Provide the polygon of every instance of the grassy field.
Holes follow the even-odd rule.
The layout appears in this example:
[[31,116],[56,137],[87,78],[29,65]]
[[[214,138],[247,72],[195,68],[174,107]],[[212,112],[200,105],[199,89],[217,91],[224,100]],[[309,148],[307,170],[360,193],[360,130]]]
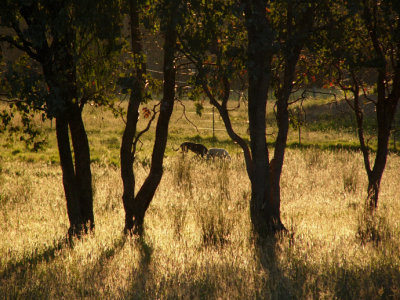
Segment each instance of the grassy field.
[[[261,248],[255,246],[250,233],[249,207],[250,189],[240,148],[231,142],[223,130],[216,130],[213,137],[212,126],[212,109],[206,107],[201,118],[195,114],[192,103],[184,102],[187,118],[197,126],[198,130],[183,116],[183,106],[178,103],[171,122],[165,161],[165,174],[145,219],[145,235],[143,239],[128,238],[123,235],[124,215],[121,197],[122,187],[119,170],[119,149],[124,121],[112,117],[112,113],[88,106],[84,113],[91,146],[96,229],[94,233],[72,242],[65,241],[68,221],[53,127],[49,121],[41,125],[48,134],[48,146],[38,153],[27,151],[23,144],[5,136],[1,139],[0,187],[0,298],[5,299],[231,299],[400,299],[400,175],[400,157],[394,153],[390,154],[382,183],[379,208],[375,220],[364,219],[363,210],[367,181],[360,152],[354,149],[357,141],[349,112],[321,101],[307,106],[307,123],[302,130],[302,146],[298,145],[298,132],[291,130],[282,176],[282,220],[290,232]],[[229,163],[203,161],[189,154],[184,157],[175,150],[185,140],[199,141],[209,147],[225,147],[233,158]],[[143,138],[135,166],[139,186],[148,172],[153,137],[151,132]],[[233,112],[234,127],[245,137],[247,129],[245,107],[242,102],[239,110]],[[215,114],[215,129],[223,129],[221,121]],[[272,122],[268,138],[271,142],[276,130]]]

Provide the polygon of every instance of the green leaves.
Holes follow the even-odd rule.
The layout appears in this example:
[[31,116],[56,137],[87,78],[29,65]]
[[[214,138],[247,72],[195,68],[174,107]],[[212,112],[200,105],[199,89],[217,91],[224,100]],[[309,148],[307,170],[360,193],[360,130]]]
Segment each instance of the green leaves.
[[121,92],[122,94],[126,94],[130,93],[132,89],[135,85],[137,83],[137,79],[133,76],[126,76],[122,75],[124,76],[120,76],[117,81],[117,85],[121,88]]
[[120,67],[119,56],[121,48],[120,29],[122,17],[120,10],[120,0],[84,1],[67,0],[63,1],[56,1],[40,0],[36,1],[20,0],[4,0],[0,8],[0,29],[4,29],[0,38],[0,42],[5,42],[9,45],[23,51],[24,55],[15,60],[10,61],[3,76],[5,83],[3,87],[11,104],[12,114],[2,115],[5,123],[10,123],[9,118],[17,113],[21,115],[24,131],[29,137],[23,137],[24,141],[37,150],[40,144],[33,142],[40,135],[32,126],[31,121],[39,112],[43,118],[47,117],[52,118],[64,112],[67,107],[73,103],[78,103],[81,109],[89,101],[98,105],[112,105],[111,95],[116,91],[116,70]]
[[195,110],[197,115],[201,117],[202,115],[202,111],[203,113],[204,108],[201,102],[196,102],[195,105]]

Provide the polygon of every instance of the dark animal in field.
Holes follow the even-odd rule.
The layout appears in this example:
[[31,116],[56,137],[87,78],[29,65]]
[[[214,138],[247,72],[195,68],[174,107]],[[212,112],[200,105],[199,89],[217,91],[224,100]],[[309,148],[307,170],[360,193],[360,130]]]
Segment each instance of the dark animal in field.
[[212,148],[208,150],[207,155],[207,160],[211,158],[213,158],[213,159],[217,157],[220,158],[226,158],[230,160],[231,158],[227,150],[220,148]]
[[196,153],[196,155],[203,157],[207,154],[208,150],[204,145],[190,142],[185,142],[180,145],[180,146],[176,151],[180,148],[183,153],[187,153],[188,151],[189,150],[195,153]]

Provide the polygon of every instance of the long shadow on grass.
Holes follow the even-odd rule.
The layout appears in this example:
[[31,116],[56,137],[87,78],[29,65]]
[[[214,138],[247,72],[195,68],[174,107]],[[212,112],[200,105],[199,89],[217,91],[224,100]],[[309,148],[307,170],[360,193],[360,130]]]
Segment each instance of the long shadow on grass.
[[328,275],[324,278],[330,278],[333,284],[333,290],[336,299],[359,299],[363,298],[372,299],[399,299],[400,295],[399,285],[400,279],[400,269],[382,256],[382,261],[378,261],[367,267],[347,266],[332,266]]
[[278,243],[280,238],[288,238],[284,235],[280,236],[279,235],[255,241],[256,252],[259,262],[262,267],[268,274],[268,280],[266,284],[265,293],[264,295],[260,295],[260,298],[267,299],[271,298],[274,299],[296,299],[297,297],[294,293],[293,286],[294,284],[291,279],[287,276],[279,263]]
[[102,273],[103,270],[114,256],[118,254],[123,248],[126,242],[127,238],[126,234],[122,234],[120,238],[116,239],[113,243],[111,247],[105,247],[102,251],[96,263],[91,269],[87,271],[88,278],[90,278],[93,274]]
[[73,245],[69,238],[64,238],[53,241],[53,245],[49,246],[42,250],[34,249],[32,253],[24,254],[22,259],[16,262],[8,263],[4,270],[0,274],[0,281],[4,279],[11,278],[14,274],[21,278],[23,278],[27,271],[34,269],[38,265],[43,262],[48,262],[52,261],[55,257],[57,252],[64,248],[71,247],[72,249]]
[[305,258],[297,257],[292,257],[288,269],[288,273],[291,279],[292,285],[290,288],[293,289],[296,298],[301,299],[318,299],[327,297],[334,299],[400,299],[400,291],[398,285],[400,281],[400,271],[398,263],[394,262],[389,258],[383,255],[379,259],[366,266],[358,266],[344,260],[328,261],[321,261],[317,265],[307,262]]
[[128,295],[123,298],[138,299],[145,299],[150,298],[146,292],[146,285],[147,281],[152,280],[151,276],[152,276],[149,270],[149,266],[151,262],[152,256],[154,249],[150,244],[146,242],[145,237],[141,236],[134,242],[138,248],[140,256],[138,264],[138,268],[134,268],[132,272],[132,282],[130,290],[127,291]]
[[[220,267],[213,264],[212,262],[206,267],[195,264],[191,267],[187,267],[185,274],[179,271],[175,272],[158,273],[154,266],[150,266],[152,259],[153,247],[146,242],[144,238],[137,240],[137,245],[140,255],[138,266],[133,269],[131,286],[124,298],[135,299],[210,299],[214,299],[217,290],[218,280],[222,280],[218,276],[221,272]],[[226,275],[228,272],[230,278],[235,276],[237,270],[228,271],[224,270]],[[246,278],[243,274],[242,278]],[[181,268],[177,267],[178,271]]]
[[267,293],[259,298],[274,299],[316,299],[325,298],[340,299],[400,299],[400,291],[398,284],[400,281],[400,270],[397,255],[397,251],[381,249],[378,255],[371,260],[370,264],[361,266],[340,257],[328,257],[318,262],[308,260],[307,256],[303,253],[287,249],[282,254],[287,256],[284,260],[283,266],[279,264],[278,251],[274,241],[269,241],[260,246],[258,255],[262,266],[269,274],[266,286]]
[[[106,290],[104,291],[98,289],[99,285],[102,286],[107,286],[104,283],[105,276],[107,276],[107,272],[103,271],[109,267],[111,262],[114,258],[123,248],[128,238],[125,234],[121,234],[121,236],[115,240],[113,242],[110,246],[105,246],[102,250],[95,264],[89,268],[85,270],[83,276],[84,279],[82,287],[79,282],[77,285],[77,294],[79,295],[83,290],[85,295],[89,295],[94,298],[100,299],[109,297],[109,295],[101,293],[107,292]],[[90,284],[94,282],[95,284]]]

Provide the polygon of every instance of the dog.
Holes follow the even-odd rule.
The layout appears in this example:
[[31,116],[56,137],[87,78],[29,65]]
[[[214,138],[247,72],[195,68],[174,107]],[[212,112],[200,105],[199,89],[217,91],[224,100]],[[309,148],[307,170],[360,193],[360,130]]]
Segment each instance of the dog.
[[220,158],[225,158],[231,160],[231,158],[227,150],[220,148],[212,148],[208,150],[207,155],[207,160],[211,159],[209,158],[213,158],[213,159],[217,157]]
[[187,153],[188,151],[189,150],[193,152],[198,156],[204,157],[207,154],[208,150],[204,145],[190,142],[183,142],[177,150],[173,149],[176,151],[180,150],[178,149],[180,148],[183,153]]

